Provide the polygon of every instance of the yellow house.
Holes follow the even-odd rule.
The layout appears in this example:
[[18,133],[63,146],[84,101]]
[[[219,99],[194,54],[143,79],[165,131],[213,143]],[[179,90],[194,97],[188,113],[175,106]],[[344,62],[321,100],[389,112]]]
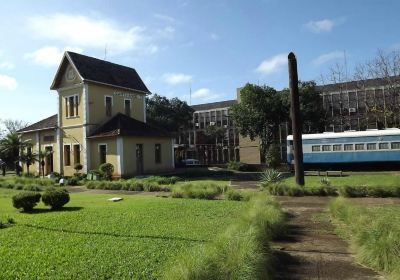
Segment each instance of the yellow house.
[[[170,134],[162,129],[146,123],[146,109],[145,101],[146,95],[151,94],[135,69],[87,56],[71,52],[65,52],[50,89],[58,91],[58,114],[33,124],[19,131],[22,135],[22,140],[31,143],[33,154],[42,151],[48,151],[45,161],[45,173],[58,172],[70,177],[75,171],[73,166],[77,163],[82,163],[84,174],[93,169],[98,169],[99,165],[106,162],[113,164],[115,172],[114,177],[124,177],[148,173],[156,173],[170,170],[174,168],[174,162],[173,139]],[[36,163],[36,173],[40,172],[39,163]]]

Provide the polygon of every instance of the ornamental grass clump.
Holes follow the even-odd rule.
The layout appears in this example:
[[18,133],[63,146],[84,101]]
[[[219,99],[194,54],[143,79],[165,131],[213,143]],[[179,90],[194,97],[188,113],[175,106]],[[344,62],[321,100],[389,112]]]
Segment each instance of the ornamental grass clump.
[[35,206],[39,203],[41,196],[40,192],[25,191],[17,194],[12,197],[12,201],[13,207],[18,208],[16,209],[21,209],[25,212],[28,212],[32,211]]
[[213,182],[193,182],[189,183],[185,183],[181,185],[175,186],[172,190],[172,197],[177,198],[205,199],[210,200],[217,198],[220,195],[227,191],[228,187],[226,184],[221,184]]
[[330,207],[330,212],[336,223],[341,234],[347,239],[349,239],[358,260],[363,264],[387,274],[389,279],[400,279],[400,219],[398,214],[400,210],[399,205],[372,205],[366,206],[354,204],[353,202],[345,198],[339,197],[331,202]]
[[209,244],[199,246],[187,251],[174,261],[166,270],[163,276],[164,279],[195,279],[199,280],[206,279],[273,279],[273,259],[270,247],[270,241],[285,231],[285,218],[283,213],[278,206],[271,198],[264,194],[260,194],[250,200],[250,206],[247,212]]

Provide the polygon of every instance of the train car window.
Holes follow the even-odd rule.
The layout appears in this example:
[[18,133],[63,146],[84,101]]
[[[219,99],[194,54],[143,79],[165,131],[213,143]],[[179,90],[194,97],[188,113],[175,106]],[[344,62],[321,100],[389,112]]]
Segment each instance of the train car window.
[[389,149],[389,143],[379,143],[379,149]]
[[355,144],[355,150],[364,150],[364,144]]
[[331,151],[331,145],[323,145],[322,147],[322,151]]
[[376,150],[376,143],[367,143],[367,150]]
[[340,144],[336,144],[334,145],[333,146],[333,151],[341,151],[342,149],[342,145]]
[[316,152],[321,150],[320,146],[318,145],[314,145],[316,146],[312,146],[312,152]]
[[353,146],[353,144],[344,144],[344,149],[345,151],[349,151],[354,149]]
[[392,142],[391,145],[391,149],[400,149],[400,142]]

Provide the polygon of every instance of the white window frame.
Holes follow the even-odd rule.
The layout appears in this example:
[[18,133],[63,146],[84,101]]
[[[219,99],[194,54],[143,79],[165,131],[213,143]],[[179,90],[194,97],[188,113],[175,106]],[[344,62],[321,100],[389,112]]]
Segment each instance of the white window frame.
[[[66,118],[74,118],[79,117],[79,111],[78,113],[79,103],[79,94],[73,94],[64,97],[66,110]],[[70,97],[73,97],[74,103],[74,115],[70,115],[69,113],[70,113],[69,101]]]

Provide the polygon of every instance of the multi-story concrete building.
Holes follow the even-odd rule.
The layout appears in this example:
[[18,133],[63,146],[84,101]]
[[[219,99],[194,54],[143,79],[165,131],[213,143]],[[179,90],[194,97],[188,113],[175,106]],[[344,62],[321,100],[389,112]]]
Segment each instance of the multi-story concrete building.
[[[150,93],[135,69],[71,52],[66,52],[61,62],[50,89],[57,91],[58,101],[57,114],[53,116],[33,124],[19,131],[22,135],[22,140],[31,143],[30,152],[37,153],[44,151],[48,152],[45,161],[45,174],[56,172],[71,176],[74,172],[74,166],[77,162],[83,165],[83,172],[98,168],[101,163],[112,163],[115,170],[114,177],[128,176],[145,173],[164,171],[174,168],[173,139],[167,132],[146,123],[145,97]],[[40,173],[39,164],[37,163],[36,172]]]
[[399,127],[400,123],[400,97],[399,99],[400,88],[394,80],[398,80],[400,77],[391,77],[391,82],[387,79],[370,79],[363,81],[355,81],[326,85],[318,87],[323,97],[323,105],[327,115],[327,123],[325,129],[327,131],[340,132],[350,130],[383,129],[381,128]]
[[230,115],[230,107],[238,101],[235,100],[228,100],[226,101],[195,105],[191,107],[194,109],[193,118],[189,129],[180,135],[176,141],[176,147],[178,147],[178,159],[191,158],[199,159],[202,164],[212,164],[225,163],[232,160],[239,160],[239,135],[237,130]]
[[[386,79],[373,79],[343,83],[330,84],[317,87],[323,98],[323,106],[326,112],[326,122],[325,131],[340,132],[350,130],[360,130],[396,127],[400,127],[400,87],[393,86],[396,77],[392,77],[391,83]],[[246,137],[239,135],[238,130],[229,114],[229,107],[240,101],[240,88],[237,88],[237,100],[231,100],[191,106],[194,110],[192,126],[186,138],[180,139],[180,144],[187,144],[186,157],[199,159],[204,163],[224,163],[230,160],[238,160],[251,164],[261,164],[261,159],[258,138],[253,141]],[[206,128],[211,125],[224,126],[229,132],[223,140],[217,143],[210,143],[205,140],[204,133]],[[275,142],[280,144],[281,157],[284,162],[286,158],[286,138],[291,132],[290,122],[279,125],[279,132],[276,136]],[[220,155],[220,149],[224,153],[216,159],[213,155]]]

